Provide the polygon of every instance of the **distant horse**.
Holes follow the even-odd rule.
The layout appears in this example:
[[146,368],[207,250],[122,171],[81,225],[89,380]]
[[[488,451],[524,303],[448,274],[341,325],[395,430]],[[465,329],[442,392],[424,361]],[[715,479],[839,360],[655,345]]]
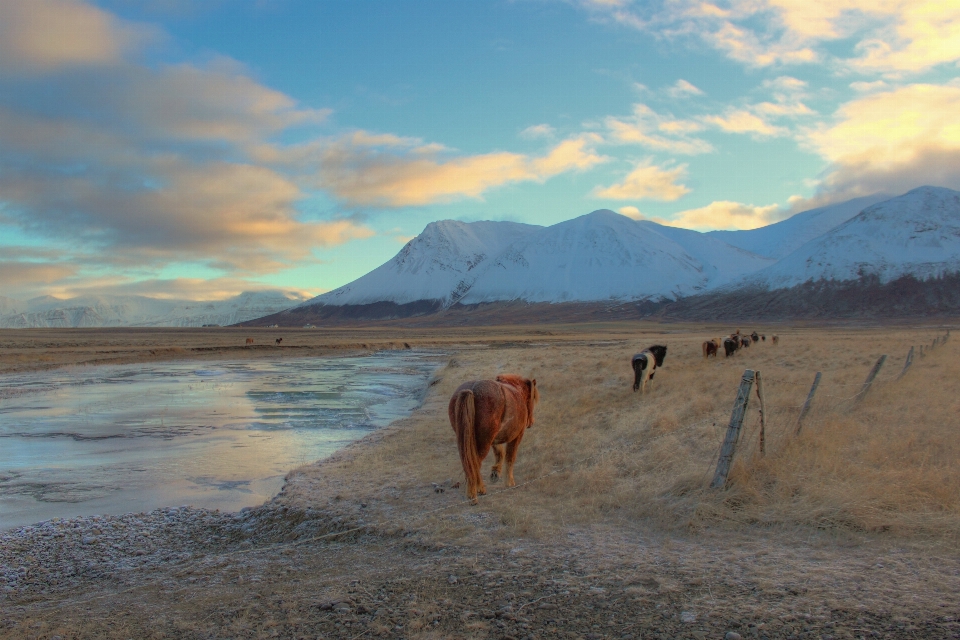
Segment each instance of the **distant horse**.
[[744,336],[741,341],[741,346],[745,348],[749,347],[752,343],[751,338],[746,336]]
[[275,341],[276,346],[280,346],[280,345],[282,342],[283,338],[281,337],[282,338],[277,338]]
[[251,345],[254,344],[254,339],[252,338],[246,338],[245,344],[247,345]]
[[668,347],[660,345],[654,345],[633,356],[631,362],[635,375],[633,390],[642,389],[641,393],[645,392],[646,382],[652,379],[658,367],[662,367]]
[[765,342],[766,338],[765,334],[761,334],[761,340]]
[[717,357],[718,348],[716,342],[713,340],[709,340],[704,342],[702,346],[703,353],[703,357],[706,358],[712,355],[712,356]]
[[467,483],[467,496],[476,504],[478,495],[487,493],[481,474],[482,461],[493,447],[496,459],[490,478],[495,481],[502,476],[504,461],[506,465],[507,486],[515,486],[513,471],[519,445],[526,429],[534,424],[534,409],[540,398],[535,379],[526,379],[517,375],[505,374],[497,376],[495,380],[484,380],[472,381],[461,384],[454,393],[448,405],[448,417],[456,434],[459,453]]
[[750,336],[753,342],[756,343],[760,341],[760,337],[758,333],[755,330]]
[[723,344],[725,352],[725,357],[729,357],[734,354],[739,348],[740,341],[734,336],[731,336],[724,339]]
[[777,335],[773,335],[772,338],[772,342],[775,346],[776,345],[779,343],[779,336]]

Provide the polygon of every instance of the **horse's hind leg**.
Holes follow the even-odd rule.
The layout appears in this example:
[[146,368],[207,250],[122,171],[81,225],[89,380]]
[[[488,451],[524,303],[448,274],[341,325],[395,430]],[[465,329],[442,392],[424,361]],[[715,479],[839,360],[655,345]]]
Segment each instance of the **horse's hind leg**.
[[495,463],[491,471],[490,478],[492,482],[498,481],[502,476],[502,471],[505,454],[506,445],[502,444],[495,444],[492,446],[495,457]]
[[507,475],[506,487],[512,487],[516,485],[513,473],[514,464],[517,456],[518,449],[524,433],[522,430],[516,439],[506,444],[506,453],[505,457],[506,467],[506,477]]

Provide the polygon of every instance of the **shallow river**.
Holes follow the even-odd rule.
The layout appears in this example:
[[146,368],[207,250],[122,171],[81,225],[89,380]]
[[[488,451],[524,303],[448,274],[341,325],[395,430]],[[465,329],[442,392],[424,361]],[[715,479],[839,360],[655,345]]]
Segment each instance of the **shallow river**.
[[0,377],[0,529],[63,516],[137,512],[168,505],[189,505],[232,510],[261,503],[278,492],[288,470],[327,456],[370,432],[410,413],[419,403],[429,377],[439,363],[438,355],[403,351],[348,358],[311,358],[268,361],[177,362],[143,365],[80,367]]

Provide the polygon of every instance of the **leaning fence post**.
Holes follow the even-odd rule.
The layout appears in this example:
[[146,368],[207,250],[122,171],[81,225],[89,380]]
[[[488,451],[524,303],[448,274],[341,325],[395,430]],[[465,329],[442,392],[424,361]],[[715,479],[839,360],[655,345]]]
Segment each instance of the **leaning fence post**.
[[759,447],[761,455],[765,455],[765,404],[762,381],[761,372],[756,370],[755,375],[757,395],[759,399],[760,426]]
[[744,373],[739,386],[730,421],[721,449],[715,474],[710,486],[712,488],[721,488],[725,485],[735,451],[741,428],[748,404],[754,378],[754,371],[747,369]]
[[802,425],[802,421],[810,409],[814,397],[821,379],[821,372],[817,372],[811,388],[805,402],[802,407],[796,424],[795,435],[799,435]]
[[884,354],[878,360],[868,375],[859,393],[854,398],[854,404],[858,404],[865,396],[884,363],[888,355]]
[[903,377],[909,368],[912,364],[914,351],[914,347],[912,345],[909,351],[903,368],[899,375],[897,376],[897,380]]

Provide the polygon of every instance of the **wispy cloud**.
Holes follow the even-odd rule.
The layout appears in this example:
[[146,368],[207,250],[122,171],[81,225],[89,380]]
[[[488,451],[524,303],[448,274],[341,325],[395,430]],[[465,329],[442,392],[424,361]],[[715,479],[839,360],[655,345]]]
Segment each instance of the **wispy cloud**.
[[777,205],[758,206],[729,201],[714,201],[707,206],[683,211],[674,216],[667,224],[684,228],[709,230],[716,229],[751,229],[767,225],[782,219],[787,214]]
[[704,95],[704,92],[686,80],[680,79],[666,91],[670,97],[679,98]]
[[678,182],[686,176],[687,164],[668,169],[661,168],[653,164],[651,160],[647,160],[637,165],[625,178],[622,182],[605,187],[599,187],[594,190],[594,195],[598,197],[621,200],[628,200],[651,199],[665,201],[673,201],[690,192],[689,188]]
[[430,150],[416,140],[404,145],[382,145],[357,144],[354,137],[348,136],[319,146],[320,170],[316,176],[317,184],[342,201],[356,206],[403,207],[453,201],[462,198],[480,198],[487,190],[507,184],[528,181],[542,182],[561,173],[586,170],[608,160],[593,150],[600,139],[594,134],[586,134],[559,142],[540,157],[508,152],[498,152],[468,156],[453,156]]
[[835,2],[810,2],[791,0],[730,0],[722,3],[699,0],[670,0],[656,3],[638,1],[607,6],[596,3],[585,5],[595,15],[600,15],[625,26],[661,35],[699,37],[732,59],[753,67],[821,62],[841,55],[825,49],[824,44],[843,39],[854,40],[853,54],[840,58],[841,64],[852,70],[870,73],[918,73],[939,65],[960,60],[960,4],[940,0],[839,0]]
[[632,118],[622,118],[611,116],[604,119],[604,125],[608,132],[606,137],[607,141],[616,144],[636,144],[652,150],[685,155],[693,155],[711,152],[713,148],[711,144],[690,134],[703,130],[703,125],[693,120],[676,118],[672,116],[659,114],[646,104],[634,104]]
[[527,139],[546,138],[550,138],[554,136],[556,132],[555,128],[548,124],[539,124],[528,127],[522,131],[521,130],[520,136]]

